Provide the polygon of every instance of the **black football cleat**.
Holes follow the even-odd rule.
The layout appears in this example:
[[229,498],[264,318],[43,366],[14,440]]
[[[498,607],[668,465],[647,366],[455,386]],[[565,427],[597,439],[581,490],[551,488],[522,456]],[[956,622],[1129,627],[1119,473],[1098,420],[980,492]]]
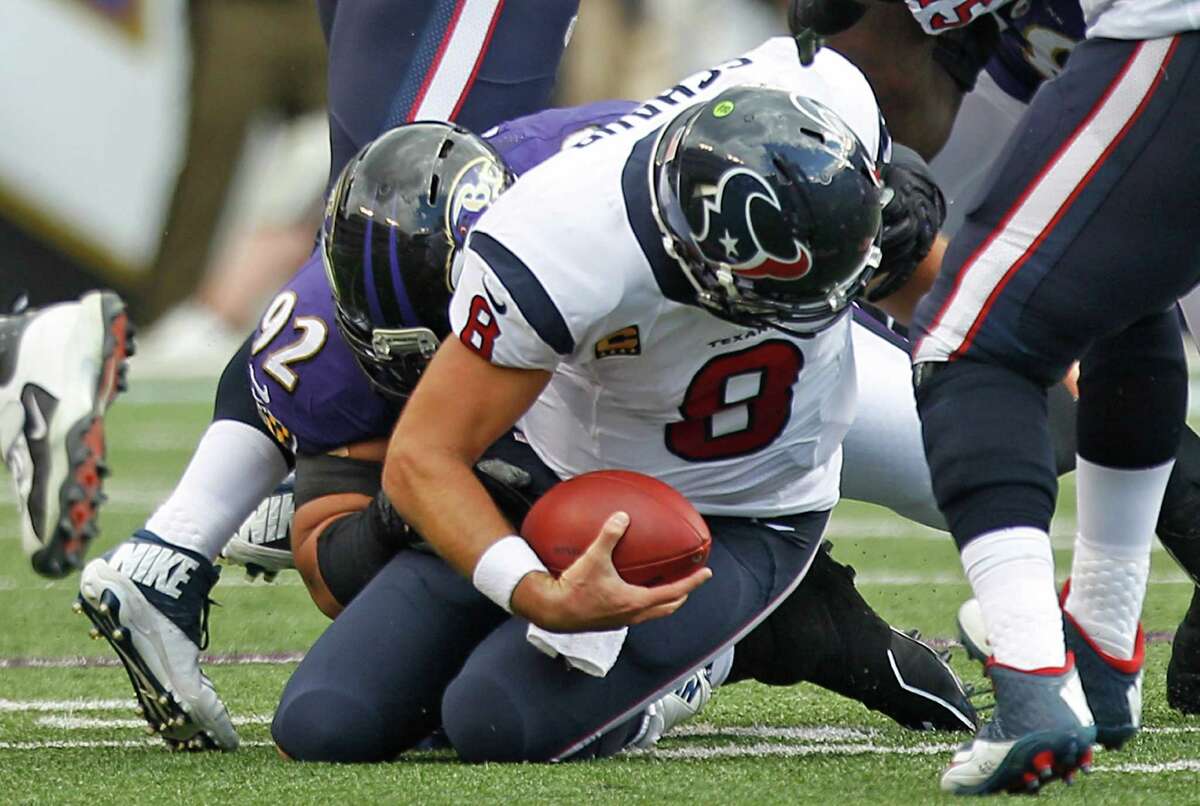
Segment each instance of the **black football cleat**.
[[978,717],[963,685],[943,657],[919,640],[918,636],[893,629],[873,611],[854,586],[854,570],[833,560],[825,543],[800,586],[736,647],[729,682],[751,678],[770,685],[791,685],[801,682],[812,682],[883,713],[905,727],[916,730],[976,731]]
[[1186,714],[1200,714],[1200,589],[1195,589],[1187,613],[1177,629],[1172,644],[1172,651],[1166,675],[1168,704],[1173,708]]
[[[1190,428],[1185,428],[1174,468],[1167,485],[1156,528],[1156,532],[1163,546],[1195,583],[1200,583],[1200,438]],[[1167,698],[1170,706],[1186,714],[1200,713],[1200,588],[1194,591],[1189,609],[1176,631],[1167,672]]]

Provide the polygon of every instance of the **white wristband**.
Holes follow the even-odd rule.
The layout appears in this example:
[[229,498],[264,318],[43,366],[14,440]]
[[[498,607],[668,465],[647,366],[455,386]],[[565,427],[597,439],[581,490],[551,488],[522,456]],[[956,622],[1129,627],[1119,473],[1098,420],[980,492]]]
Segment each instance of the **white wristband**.
[[474,586],[487,597],[508,612],[512,613],[511,604],[512,594],[518,584],[527,574],[537,571],[546,572],[547,568],[524,539],[515,535],[510,535],[495,542],[480,556],[473,572],[472,581]]

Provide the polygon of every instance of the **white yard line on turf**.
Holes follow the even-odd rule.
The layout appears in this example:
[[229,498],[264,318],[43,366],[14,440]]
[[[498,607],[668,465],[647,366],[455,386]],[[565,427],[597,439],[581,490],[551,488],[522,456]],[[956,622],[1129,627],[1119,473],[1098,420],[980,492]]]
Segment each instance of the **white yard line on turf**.
[[49,712],[68,713],[78,711],[94,711],[123,710],[134,707],[135,701],[131,699],[84,699],[62,700],[18,700],[0,699],[0,712]]
[[[879,730],[827,725],[790,727],[774,726],[720,726],[709,723],[694,723],[673,731],[665,745],[651,750],[628,752],[628,756],[641,756],[664,760],[693,760],[780,757],[889,755],[894,756],[922,756],[949,753],[958,746],[954,743],[925,743],[910,745],[884,745],[871,740],[880,734]],[[0,712],[62,712],[127,709],[135,704],[130,700],[96,699],[19,701],[0,699]],[[0,750],[89,749],[154,749],[164,747],[156,739],[130,740],[44,740],[17,742],[0,742]],[[55,715],[40,717],[34,721],[37,726],[54,730],[77,731],[93,729],[137,729],[145,727],[142,720],[125,718],[86,718]],[[1179,759],[1160,763],[1099,764],[1096,772],[1134,774],[1156,774],[1178,772],[1200,772],[1200,759]],[[750,744],[721,744],[716,746],[676,745],[675,739],[714,740],[731,737],[761,740]],[[1145,728],[1147,734],[1175,734],[1200,732],[1200,726],[1162,726]],[[233,719],[240,726],[270,724],[270,715],[252,714]],[[271,741],[242,741],[242,747],[272,747]]]
[[[14,750],[18,751],[52,749],[121,749],[125,748],[136,749],[160,749],[166,752],[168,749],[160,740],[146,739],[144,740],[51,740],[16,742],[0,741],[0,750]],[[274,743],[269,741],[241,741],[239,747],[274,747]]]
[[749,737],[763,739],[788,739],[804,741],[866,741],[879,734],[877,730],[852,728],[831,725],[798,727],[754,726],[719,726],[708,723],[683,724],[669,732],[669,736],[674,738],[683,736],[712,738],[723,737]]
[[1181,759],[1173,761],[1158,763],[1134,763],[1100,767],[1095,768],[1095,771],[1102,772],[1129,773],[1143,773],[1154,774],[1168,772],[1195,772],[1200,771],[1200,759]]
[[928,744],[907,746],[879,745],[872,743],[837,743],[791,744],[766,742],[746,745],[729,745],[713,747],[679,747],[663,748],[642,752],[657,759],[701,759],[782,756],[786,757],[816,755],[927,755],[954,751],[959,745],[950,743]]
[[[142,719],[73,717],[56,715],[40,717],[36,719],[34,724],[41,727],[64,730],[113,729],[137,729],[144,728],[147,723]],[[251,725],[267,725],[271,723],[273,716],[260,714],[232,717],[233,724],[238,726]]]

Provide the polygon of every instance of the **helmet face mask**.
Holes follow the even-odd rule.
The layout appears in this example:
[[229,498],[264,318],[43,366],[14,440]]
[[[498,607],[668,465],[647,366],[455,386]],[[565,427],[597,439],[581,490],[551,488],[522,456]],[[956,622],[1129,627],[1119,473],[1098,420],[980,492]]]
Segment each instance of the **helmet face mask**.
[[500,156],[481,139],[463,129],[446,123],[411,123],[392,129],[370,143],[346,166],[335,185],[326,210],[320,247],[335,306],[338,328],[370,382],[385,396],[400,401],[406,400],[449,327],[448,306],[461,266],[461,247],[473,223],[514,179]]
[[856,137],[833,112],[815,101],[779,90],[739,87],[686,111],[665,127],[656,146],[652,184],[655,211],[668,253],[676,259],[696,292],[698,304],[720,317],[748,327],[769,327],[807,336],[830,326],[866,287],[879,263],[882,189],[875,167]]

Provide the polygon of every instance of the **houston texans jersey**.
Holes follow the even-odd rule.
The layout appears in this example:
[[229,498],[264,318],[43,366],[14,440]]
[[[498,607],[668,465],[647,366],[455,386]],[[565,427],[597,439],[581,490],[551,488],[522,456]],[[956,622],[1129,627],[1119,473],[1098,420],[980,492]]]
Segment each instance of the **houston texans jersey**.
[[[314,254],[269,305],[254,336],[249,369],[252,390],[261,417],[279,441],[293,452],[320,454],[353,443],[387,436],[396,422],[400,407],[377,393],[359,367],[352,352],[336,330],[334,305],[319,252]],[[633,102],[611,101],[564,109],[553,109],[504,123],[484,134],[517,175],[562,149],[565,140],[617,119],[637,106]]]
[[[674,486],[705,514],[767,516],[832,508],[838,497],[841,440],[853,418],[856,387],[848,316],[811,338],[731,324],[694,305],[695,293],[677,262],[667,255],[651,206],[651,164],[658,134],[679,112],[737,85],[771,86],[814,99],[833,109],[873,155],[887,144],[876,100],[864,76],[836,51],[821,50],[810,68],[800,68],[791,38],[776,38],[738,58],[690,77],[636,108],[630,115],[598,128],[527,173],[484,214],[469,237],[463,271],[451,305],[451,325],[463,343],[496,365],[552,371],[548,387],[521,420],[521,428],[542,460],[562,478],[613,466],[648,473]],[[718,189],[709,214],[725,216]]]

